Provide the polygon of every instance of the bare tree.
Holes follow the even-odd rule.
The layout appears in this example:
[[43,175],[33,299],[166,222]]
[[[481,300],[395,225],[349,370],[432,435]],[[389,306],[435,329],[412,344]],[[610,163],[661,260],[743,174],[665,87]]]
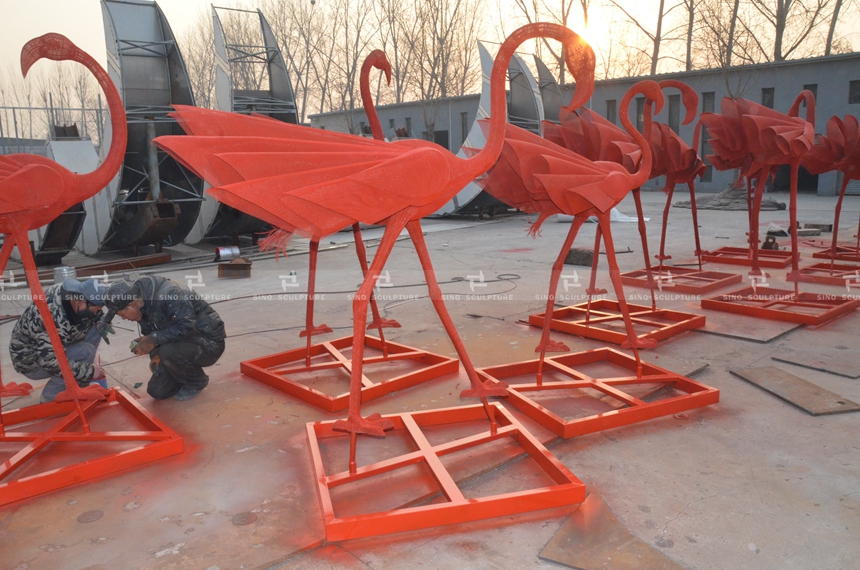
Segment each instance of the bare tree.
[[[771,50],[767,50],[760,41],[762,53],[771,61],[783,61],[797,51],[803,44],[825,21],[826,8],[830,0],[750,0],[752,6],[757,14],[763,19],[764,29],[767,33],[767,37],[773,39],[773,45]],[[748,30],[753,31],[753,24],[746,22]]]
[[665,0],[659,0],[659,4],[657,12],[657,19],[655,31],[652,32],[649,27],[640,22],[639,19],[630,14],[630,12],[616,0],[609,0],[612,5],[625,14],[625,15],[649,40],[651,44],[651,54],[650,75],[655,75],[660,58],[661,43],[664,37],[663,25],[665,16],[681,4],[676,4],[666,9],[665,6]]
[[216,68],[214,46],[214,35],[211,11],[207,9],[201,8],[196,15],[193,25],[184,32],[180,39],[180,46],[194,97],[196,105],[205,108],[214,108],[214,95]]

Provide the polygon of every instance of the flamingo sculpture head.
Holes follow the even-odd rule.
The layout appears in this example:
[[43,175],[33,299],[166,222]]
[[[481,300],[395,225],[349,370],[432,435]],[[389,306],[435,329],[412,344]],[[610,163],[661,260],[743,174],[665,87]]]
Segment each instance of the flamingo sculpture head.
[[29,41],[23,46],[20,59],[23,77],[26,77],[32,65],[41,59],[49,59],[55,61],[72,61],[83,62],[86,54],[66,37],[56,33],[49,33]]

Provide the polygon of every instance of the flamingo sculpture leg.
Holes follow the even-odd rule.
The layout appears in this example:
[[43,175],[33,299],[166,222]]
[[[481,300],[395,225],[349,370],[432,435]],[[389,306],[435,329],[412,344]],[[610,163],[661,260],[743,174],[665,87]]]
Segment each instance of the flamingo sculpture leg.
[[[286,124],[279,125],[271,137],[224,135],[169,137],[158,137],[156,143],[194,171],[225,174],[225,183],[208,190],[216,199],[267,221],[280,228],[316,238],[358,222],[385,225],[383,237],[364,280],[353,302],[354,334],[348,417],[336,425],[351,434],[351,454],[354,458],[356,433],[382,435],[388,424],[374,417],[361,417],[360,394],[362,383],[363,336],[371,290],[391,251],[398,235],[410,223],[438,210],[465,185],[488,170],[497,161],[504,141],[505,101],[504,83],[510,58],[519,44],[534,37],[551,37],[564,43],[566,61],[578,85],[592,85],[573,97],[582,103],[593,88],[593,51],[591,68],[579,68],[579,53],[590,49],[578,35],[557,24],[537,23],[518,29],[503,43],[496,58],[491,77],[491,132],[485,147],[471,158],[461,159],[427,141],[412,139],[388,143]],[[186,123],[194,114],[217,131],[222,117],[250,133],[265,121],[251,117],[227,117],[216,111],[175,106],[177,117]],[[482,397],[506,395],[506,385],[480,381],[470,361],[462,358],[465,352],[460,349],[463,364],[472,385],[460,395]],[[427,251],[412,229],[410,235],[420,256],[428,256],[424,263],[426,275],[433,276]],[[456,349],[463,345],[453,326],[445,326]],[[445,322],[439,302],[433,304]]]
[[[27,383],[23,383],[9,382],[4,384],[2,380],[2,376],[0,376],[0,398],[7,397],[12,397],[25,396],[30,394],[33,388],[31,384]],[[2,249],[0,249],[0,268],[6,269],[5,268],[14,247],[13,241],[7,238],[3,244]],[[0,418],[0,436],[3,433],[2,418]],[[4,271],[0,269],[0,275]]]
[[84,174],[73,173],[52,160],[37,155],[16,154],[0,157],[0,231],[6,236],[0,256],[0,274],[4,271],[13,246],[18,245],[30,289],[55,353],[66,387],[55,399],[56,402],[74,401],[85,433],[89,433],[89,427],[80,404],[80,400],[103,400],[109,392],[93,382],[84,389],[79,386],[70,367],[58,332],[47,305],[27,236],[28,231],[45,225],[73,205],[89,198],[106,186],[121,167],[127,140],[126,118],[120,96],[108,75],[95,60],[62,35],[51,33],[29,41],[22,49],[21,56],[22,73],[25,77],[33,64],[43,58],[58,61],[75,61],[84,65],[95,77],[106,96],[110,113],[113,134],[109,151],[105,160],[95,171]]

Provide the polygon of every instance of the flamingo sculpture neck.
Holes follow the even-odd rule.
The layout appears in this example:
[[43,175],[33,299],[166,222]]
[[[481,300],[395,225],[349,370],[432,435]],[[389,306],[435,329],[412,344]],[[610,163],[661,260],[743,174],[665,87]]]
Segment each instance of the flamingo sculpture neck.
[[[117,173],[123,163],[128,136],[128,132],[123,104],[117,89],[107,73],[96,60],[75,45],[64,36],[54,33],[49,33],[31,40],[22,48],[21,57],[22,74],[25,78],[33,64],[40,59],[48,59],[56,61],[74,61],[83,65],[94,75],[106,98],[110,115],[112,134],[111,143],[105,161],[92,172],[76,175],[78,187],[98,191],[105,187]],[[64,199],[70,206],[81,201],[81,197],[76,195],[65,195]]]
[[644,95],[649,103],[645,105],[643,125],[646,131],[650,130],[651,122],[651,108],[650,101],[654,102],[656,108],[654,112],[658,113],[662,109],[664,98],[658,83],[642,81],[638,83],[632,88],[626,92],[621,102],[621,107],[619,113],[619,118],[624,128],[641,149],[641,158],[638,164],[638,168],[632,173],[631,184],[633,188],[638,188],[649,179],[652,165],[652,155],[650,145],[645,136],[636,129],[629,119],[629,107],[631,102],[636,95]]
[[815,115],[816,103],[814,94],[808,90],[803,90],[796,98],[788,112],[788,116],[793,117],[799,117],[799,111],[801,102],[806,102],[806,121],[810,123],[814,130],[815,122]]
[[369,75],[371,68],[375,68],[384,72],[386,77],[387,83],[390,87],[391,81],[391,67],[384,52],[378,49],[372,51],[365,60],[360,71],[360,93],[362,101],[374,139],[379,140],[384,140],[384,134],[374,104],[369,85]]

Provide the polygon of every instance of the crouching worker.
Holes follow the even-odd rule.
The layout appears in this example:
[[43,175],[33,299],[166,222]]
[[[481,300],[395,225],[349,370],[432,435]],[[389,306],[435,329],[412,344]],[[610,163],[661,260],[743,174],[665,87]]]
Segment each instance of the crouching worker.
[[[85,387],[94,382],[106,387],[104,370],[94,362],[97,349],[102,337],[98,325],[104,301],[105,285],[96,280],[79,281],[67,278],[63,283],[50,286],[45,293],[47,303],[74,377],[80,387]],[[32,302],[24,311],[12,331],[9,349],[13,366],[16,371],[33,380],[49,379],[43,388],[40,399],[41,403],[52,402],[66,387],[49,335],[36,305]]]
[[148,394],[156,399],[174,398],[178,400],[188,400],[196,396],[207,386],[209,379],[202,368],[214,365],[225,349],[225,327],[219,315],[196,293],[160,276],[145,276],[134,282],[120,281],[111,285],[105,293],[105,303],[108,309],[126,320],[138,322],[142,336],[132,343],[132,352],[138,355],[149,354],[152,375],[147,387]]

